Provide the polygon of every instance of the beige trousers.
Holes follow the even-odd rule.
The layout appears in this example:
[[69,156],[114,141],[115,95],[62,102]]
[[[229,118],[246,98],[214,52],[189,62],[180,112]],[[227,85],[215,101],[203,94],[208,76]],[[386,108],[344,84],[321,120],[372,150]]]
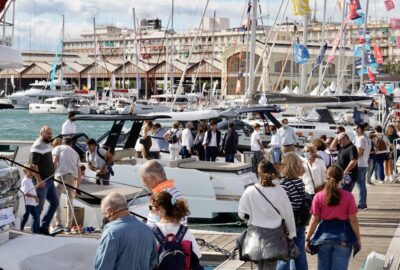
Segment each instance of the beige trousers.
[[[65,174],[61,176],[63,177],[56,177],[56,180],[63,181],[67,184],[75,187],[77,179],[71,174]],[[71,206],[67,199],[67,214],[65,226],[70,228],[72,224],[73,218],[73,204],[71,208]],[[61,204],[60,204],[56,211],[55,216],[56,226],[58,225],[62,225],[62,210],[61,212],[62,207]],[[65,193],[64,185],[61,183],[55,182],[55,186],[58,194],[58,197],[61,198],[61,194]],[[75,193],[73,189],[67,187],[67,194],[72,205],[75,194]]]

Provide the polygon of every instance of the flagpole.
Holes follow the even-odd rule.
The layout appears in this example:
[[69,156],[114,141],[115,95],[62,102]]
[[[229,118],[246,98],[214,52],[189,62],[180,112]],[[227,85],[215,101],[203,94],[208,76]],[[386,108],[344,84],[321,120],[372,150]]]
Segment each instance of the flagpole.
[[[306,75],[307,77],[306,70],[306,63],[301,65],[302,69],[301,70],[301,94],[304,95],[307,89],[306,88]],[[307,43],[308,27],[309,13],[306,13],[304,17],[304,21],[303,36],[303,44],[306,48],[307,47]]]
[[363,29],[363,33],[365,41],[362,47],[361,69],[360,76],[360,89],[362,92],[363,86],[363,80],[364,74],[365,60],[366,42],[366,35],[368,19],[369,7],[369,0],[367,0],[366,3],[366,7],[365,20]]
[[94,89],[97,97],[97,73],[96,69],[97,61],[97,48],[96,31],[96,26],[95,17],[93,17],[93,24],[94,42],[94,69],[93,67],[95,78],[95,84]]
[[252,8],[251,29],[251,34],[250,53],[250,57],[249,62],[250,60],[249,69],[249,86],[250,92],[252,97],[255,92],[254,83],[255,74],[258,71],[254,70],[255,62],[255,54],[256,46],[255,42],[256,38],[256,33],[257,13],[257,0],[252,0]]
[[340,30],[342,31],[340,44],[340,50],[337,69],[337,94],[341,95],[343,94],[343,90],[341,81],[340,81],[342,65],[342,61],[343,51],[345,44],[344,42],[345,38],[345,26],[344,28],[343,26],[346,15],[347,7],[346,0],[343,0],[342,15],[342,26],[343,28]]
[[[326,14],[327,4],[327,0],[324,0],[323,15],[322,30],[321,43],[321,49],[325,41],[325,34]],[[322,58],[322,61],[319,67],[319,77],[318,84],[322,84],[322,80],[323,70],[324,62]]]

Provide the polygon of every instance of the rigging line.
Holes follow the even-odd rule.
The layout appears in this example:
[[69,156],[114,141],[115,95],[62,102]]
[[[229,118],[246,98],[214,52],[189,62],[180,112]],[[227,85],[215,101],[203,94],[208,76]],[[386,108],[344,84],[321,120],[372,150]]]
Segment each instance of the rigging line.
[[[263,50],[260,56],[257,64],[255,68],[255,70],[258,70],[262,60],[262,58],[268,47],[268,41],[272,33],[273,29],[275,26],[282,8],[285,1],[286,0],[282,0],[281,4],[278,11],[277,15],[266,39]],[[241,104],[240,109],[243,107],[245,101],[250,90],[248,87],[245,92],[245,95]],[[248,71],[251,72],[255,72],[253,71]]]
[[265,31],[263,19],[262,12],[261,4],[260,0],[258,0],[258,4],[260,16],[259,16],[260,18],[262,29],[264,37],[266,37],[267,36]]
[[286,58],[281,72],[278,80],[275,87],[274,92],[276,93],[278,87],[281,80],[287,64],[289,57],[291,53],[291,50],[293,46],[293,43],[290,44],[292,45],[288,48]]

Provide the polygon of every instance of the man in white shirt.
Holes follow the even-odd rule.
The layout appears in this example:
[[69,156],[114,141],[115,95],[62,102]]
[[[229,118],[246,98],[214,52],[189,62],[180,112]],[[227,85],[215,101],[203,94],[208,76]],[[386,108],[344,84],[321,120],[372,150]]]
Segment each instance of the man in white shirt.
[[295,147],[298,143],[297,138],[295,134],[294,129],[288,125],[288,119],[284,118],[283,120],[282,118],[282,127],[278,129],[278,135],[280,136],[282,145],[282,153],[293,152],[295,151]]
[[[53,149],[53,160],[56,170],[55,179],[62,182],[56,182],[55,185],[59,198],[64,191],[68,195],[67,202],[67,214],[65,226],[66,230],[68,230],[71,228],[73,217],[73,207],[72,203],[75,195],[73,189],[66,186],[64,187],[64,183],[71,186],[79,188],[81,175],[80,162],[80,158],[78,154],[72,147],[72,139],[68,137],[63,137],[63,144],[58,146]],[[61,207],[59,206],[57,210],[55,215],[56,223],[56,228],[61,228],[62,224]]]
[[253,169],[256,173],[257,171],[257,167],[259,162],[261,161],[263,153],[264,153],[264,147],[260,138],[259,131],[261,126],[257,123],[254,127],[254,130],[251,136],[251,150],[254,154],[253,161]]
[[62,125],[61,135],[62,134],[75,134],[76,132],[76,127],[74,123],[71,119],[75,116],[75,113],[73,112],[69,112],[68,114],[68,118]]
[[181,144],[182,148],[181,149],[181,153],[182,159],[188,158],[191,157],[193,144],[193,140],[194,140],[191,130],[193,127],[193,126],[192,122],[188,122],[186,125],[186,128],[182,131],[181,138],[182,142]]
[[366,180],[366,176],[368,168],[369,153],[371,148],[369,139],[365,136],[364,132],[365,128],[363,124],[358,124],[355,129],[356,132],[355,145],[357,147],[358,159],[357,180],[356,184],[359,190],[359,201],[358,206],[359,210],[367,210],[367,205],[366,201],[367,197]]
[[221,133],[217,128],[217,123],[215,120],[211,120],[210,123],[210,127],[205,134],[203,142],[203,145],[205,149],[205,153],[206,161],[211,161],[215,162],[218,154],[218,150],[220,146],[221,138]]

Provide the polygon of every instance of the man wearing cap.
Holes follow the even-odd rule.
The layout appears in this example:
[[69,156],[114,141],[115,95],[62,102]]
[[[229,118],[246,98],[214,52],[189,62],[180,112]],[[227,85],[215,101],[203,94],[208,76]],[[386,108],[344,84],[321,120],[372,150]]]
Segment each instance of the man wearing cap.
[[367,208],[366,198],[367,198],[366,180],[366,176],[368,168],[369,155],[371,147],[369,139],[364,134],[365,130],[365,126],[361,124],[356,126],[355,131],[356,132],[355,145],[357,148],[358,159],[357,180],[357,185],[359,192],[359,201],[358,206],[359,210],[366,210]]
[[293,152],[295,151],[295,146],[298,145],[297,137],[296,136],[293,128],[288,125],[288,119],[284,118],[283,120],[282,118],[282,127],[278,129],[278,135],[280,136],[282,144],[282,153]]
[[336,139],[339,145],[340,145],[340,149],[337,157],[336,164],[344,170],[344,176],[350,176],[350,182],[344,185],[343,189],[351,192],[354,186],[357,181],[358,159],[358,154],[357,149],[350,140],[347,134],[343,132],[338,135]]

